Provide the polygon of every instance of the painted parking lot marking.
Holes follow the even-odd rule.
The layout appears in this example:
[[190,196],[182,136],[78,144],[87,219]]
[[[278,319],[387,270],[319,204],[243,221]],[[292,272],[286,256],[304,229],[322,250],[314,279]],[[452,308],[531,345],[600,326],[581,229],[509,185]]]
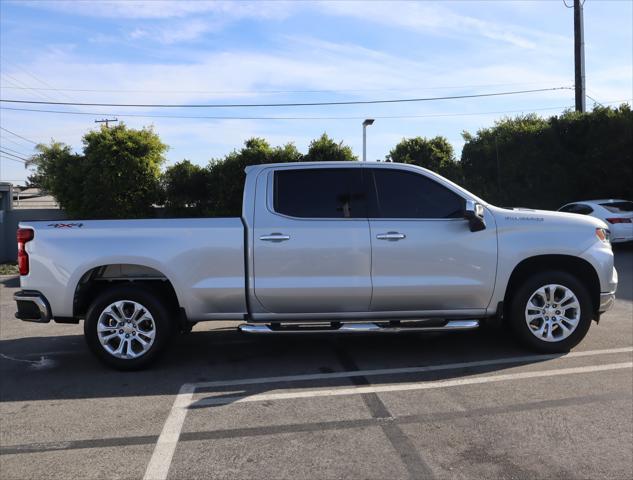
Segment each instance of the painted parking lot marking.
[[489,376],[450,380],[428,381],[391,385],[371,386],[301,391],[237,396],[231,397],[208,398],[196,402],[194,406],[199,407],[218,405],[223,405],[233,403],[256,402],[278,400],[354,395],[370,393],[378,393],[397,392],[432,389],[478,384],[505,381],[585,373],[633,368],[633,362],[624,362],[620,363],[582,367],[555,369],[531,372],[526,372],[511,374],[497,374]]
[[195,389],[195,384],[184,384],[181,388],[175,400],[169,415],[164,425],[145,473],[143,479],[165,479],[167,475],[176,447],[188,408],[191,403]]
[[[624,347],[611,349],[572,352],[565,355],[534,355],[510,357],[479,361],[390,369],[365,370],[255,378],[183,384],[177,395],[157,442],[143,479],[148,480],[163,480],[167,478],[169,470],[187,412],[191,404],[196,390],[218,387],[331,379],[336,378],[350,378],[362,376],[372,376],[430,372],[487,366],[540,361],[561,358],[565,359],[633,352],[633,347]],[[503,381],[494,379],[502,377],[505,381],[570,374],[589,373],[600,371],[633,368],[633,361],[597,366],[557,369],[535,372],[495,375],[465,379],[410,383],[397,385],[358,387],[333,390],[314,390],[307,392],[295,392],[255,395],[251,397],[233,397],[243,402],[248,398],[258,397],[258,401],[263,400],[263,396],[295,395],[287,398],[305,398],[300,394],[309,394],[316,397],[319,392],[337,392],[350,391],[347,395],[372,392],[393,391],[388,388],[398,388],[402,391],[465,385],[487,381]],[[227,398],[220,399],[207,399],[202,401],[222,400],[226,404]],[[446,382],[440,386],[426,387],[424,385],[438,385],[442,382]]]

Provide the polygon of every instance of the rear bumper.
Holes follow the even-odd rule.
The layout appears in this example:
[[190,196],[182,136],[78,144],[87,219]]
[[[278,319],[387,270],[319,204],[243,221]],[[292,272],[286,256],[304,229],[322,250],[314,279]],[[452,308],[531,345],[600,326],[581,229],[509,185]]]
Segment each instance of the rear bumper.
[[14,299],[17,305],[17,312],[15,313],[15,317],[24,321],[43,323],[48,323],[51,319],[51,310],[48,302],[44,296],[40,292],[34,291],[20,291],[14,294]]
[[610,293],[600,293],[600,303],[598,311],[599,313],[603,313],[607,311],[611,310],[615,302],[615,291]]

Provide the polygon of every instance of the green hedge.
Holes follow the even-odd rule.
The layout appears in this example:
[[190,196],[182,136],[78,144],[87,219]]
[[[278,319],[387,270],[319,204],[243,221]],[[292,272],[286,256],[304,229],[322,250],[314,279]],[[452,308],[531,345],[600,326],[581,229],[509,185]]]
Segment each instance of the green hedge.
[[536,208],[556,209],[568,202],[601,198],[620,198],[631,199],[633,195],[633,116],[629,105],[623,105],[618,108],[596,107],[592,112],[583,114],[571,112],[545,119],[532,115],[504,119],[496,123],[494,127],[479,130],[475,136],[464,133],[465,144],[462,151],[461,166],[465,187],[490,202],[502,206],[516,206]]

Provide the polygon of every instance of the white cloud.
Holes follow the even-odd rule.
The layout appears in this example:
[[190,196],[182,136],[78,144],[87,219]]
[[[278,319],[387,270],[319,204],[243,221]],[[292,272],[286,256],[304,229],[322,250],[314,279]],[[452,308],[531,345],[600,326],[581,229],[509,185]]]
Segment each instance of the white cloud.
[[457,13],[441,3],[397,1],[387,2],[362,2],[338,1],[334,2],[320,2],[316,4],[326,14],[351,17],[374,23],[396,27],[402,27],[422,33],[427,32],[438,34],[469,36],[476,36],[504,42],[525,49],[535,49],[544,43],[561,42],[569,43],[569,39],[563,36],[549,34],[541,31],[510,24],[505,21],[493,22]]
[[187,20],[185,21],[171,22],[167,25],[137,27],[128,33],[128,37],[133,40],[142,40],[140,39],[151,40],[166,45],[197,40],[207,33],[220,28],[220,23],[216,22],[210,22],[199,20]]
[[181,18],[203,14],[218,15],[226,18],[230,17],[235,19],[252,17],[257,18],[285,18],[293,7],[294,2],[286,1],[259,1],[255,2],[211,1],[183,1],[179,0],[167,1],[142,0],[108,1],[99,1],[79,2],[71,0],[53,2],[43,1],[17,2],[22,5],[57,10],[72,14],[96,17],[138,19],[158,19]]

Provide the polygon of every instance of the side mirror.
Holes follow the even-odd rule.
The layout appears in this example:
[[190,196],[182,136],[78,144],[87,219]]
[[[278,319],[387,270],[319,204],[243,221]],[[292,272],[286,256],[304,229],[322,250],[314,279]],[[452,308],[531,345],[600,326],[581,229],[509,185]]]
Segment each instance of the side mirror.
[[472,200],[466,200],[466,204],[464,212],[464,218],[469,221],[469,227],[471,232],[475,232],[483,230],[486,228],[484,217],[484,206]]

